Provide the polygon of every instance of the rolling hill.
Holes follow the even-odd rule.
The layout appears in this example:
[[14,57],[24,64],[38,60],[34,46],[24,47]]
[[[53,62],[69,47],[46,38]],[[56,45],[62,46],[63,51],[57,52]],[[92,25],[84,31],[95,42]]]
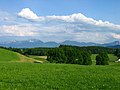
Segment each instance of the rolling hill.
[[0,48],[0,62],[33,62],[37,61],[31,58],[29,58],[25,56],[15,52],[3,49]]

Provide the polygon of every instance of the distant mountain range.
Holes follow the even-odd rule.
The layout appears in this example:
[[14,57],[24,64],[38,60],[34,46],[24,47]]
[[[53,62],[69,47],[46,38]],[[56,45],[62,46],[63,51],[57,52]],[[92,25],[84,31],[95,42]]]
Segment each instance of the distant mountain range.
[[8,47],[21,48],[27,48],[42,47],[58,47],[60,45],[66,45],[81,46],[100,46],[109,47],[116,48],[120,48],[120,41],[116,41],[109,43],[101,44],[89,42],[87,43],[83,42],[71,41],[68,40],[60,43],[52,42],[44,42],[40,40],[35,39],[32,39],[23,41],[18,41],[4,42],[0,42],[0,46]]

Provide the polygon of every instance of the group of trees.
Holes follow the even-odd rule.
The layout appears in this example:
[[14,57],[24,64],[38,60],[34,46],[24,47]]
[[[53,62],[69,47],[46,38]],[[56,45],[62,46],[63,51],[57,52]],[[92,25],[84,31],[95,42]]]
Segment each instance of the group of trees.
[[120,60],[120,49],[116,49],[114,53],[114,55],[118,57]]
[[113,54],[114,53],[116,49],[115,48],[111,48],[98,46],[90,46],[82,47],[78,47],[74,46],[77,48],[81,50],[85,50],[91,52],[93,54],[97,54],[101,52],[107,52],[105,53]]
[[48,51],[50,48],[14,48],[8,47],[10,48],[0,47],[1,48],[7,49],[12,51],[17,52],[19,53],[27,56],[28,55],[33,55],[42,56],[46,56]]
[[54,48],[48,51],[47,56],[47,60],[51,62],[52,63],[61,63],[74,64],[87,65],[91,65],[92,63],[91,56],[90,58],[90,53],[86,52],[87,51],[82,51],[78,49],[72,47],[68,47],[66,46],[64,47],[60,48],[62,47],[58,48]]
[[100,53],[96,56],[96,65],[109,65],[109,58],[107,54],[108,53],[102,52]]
[[[91,65],[92,63],[91,56],[91,52],[86,50],[84,50],[84,51],[75,47],[69,46],[68,46],[64,45],[66,46],[61,46],[58,48],[54,48],[49,50],[47,54],[47,60],[51,62],[52,63],[63,63],[72,64],[87,65]],[[96,65],[109,65],[109,58],[107,53],[105,52],[100,52],[96,57]]]

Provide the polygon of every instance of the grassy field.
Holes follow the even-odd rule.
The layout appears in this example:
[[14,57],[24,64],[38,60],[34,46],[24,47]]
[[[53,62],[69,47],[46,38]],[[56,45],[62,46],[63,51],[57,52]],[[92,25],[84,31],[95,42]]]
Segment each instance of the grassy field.
[[26,63],[0,63],[0,90],[52,90],[50,89],[59,90],[119,90],[120,88],[120,63],[117,63],[113,65],[105,66],[86,66],[74,65],[56,64],[44,64]]
[[[97,65],[86,66],[70,64],[51,64],[46,61],[46,57],[35,56],[31,56],[27,57],[17,53],[10,51],[2,49],[0,49],[0,90],[119,90],[120,88],[120,63],[111,62],[110,65],[106,66],[95,66]],[[109,56],[112,61],[116,60],[118,58],[110,54]],[[95,56],[97,55],[92,55],[91,57],[95,65]],[[45,64],[34,63],[30,63],[35,61],[38,62],[42,62]]]

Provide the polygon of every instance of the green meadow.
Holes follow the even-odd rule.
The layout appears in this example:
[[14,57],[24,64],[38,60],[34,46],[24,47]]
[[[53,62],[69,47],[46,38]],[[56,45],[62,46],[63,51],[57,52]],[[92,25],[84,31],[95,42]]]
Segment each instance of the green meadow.
[[120,86],[120,64],[116,64],[107,66],[85,66],[75,65],[57,64],[44,64],[26,63],[0,63],[0,90],[49,90],[53,89],[58,90],[91,90],[89,89],[96,90],[119,90]]
[[[110,65],[104,66],[98,66],[94,65],[88,66],[79,65],[69,64],[60,64],[42,63],[34,63],[35,60],[38,60],[43,62],[47,62],[45,59],[38,56],[32,56],[26,57],[20,54],[10,51],[2,49],[0,49],[0,90],[119,90],[120,88],[120,63],[111,62]],[[112,54],[108,56],[112,59],[109,59],[114,61],[118,58],[113,55]],[[91,57],[95,65],[95,55],[92,55]]]

